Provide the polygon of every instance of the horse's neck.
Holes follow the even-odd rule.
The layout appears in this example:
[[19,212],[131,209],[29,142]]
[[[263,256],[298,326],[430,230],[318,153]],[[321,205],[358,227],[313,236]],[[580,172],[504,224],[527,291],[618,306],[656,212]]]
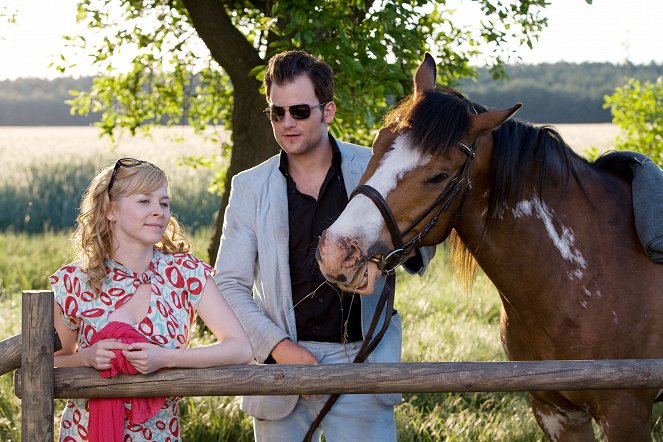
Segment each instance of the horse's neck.
[[629,213],[622,198],[609,195],[609,188],[601,184],[588,184],[582,187],[573,180],[563,189],[547,189],[542,196],[537,192],[526,193],[516,201],[510,203],[494,219],[488,219],[488,193],[486,189],[477,189],[466,208],[457,229],[459,235],[484,271],[502,293],[513,298],[536,289],[544,291],[556,285],[561,275],[573,279],[587,273],[590,264],[596,257],[592,242],[600,241],[609,242],[611,237],[622,237],[630,227],[628,216],[623,216],[617,221],[609,221],[618,211]]

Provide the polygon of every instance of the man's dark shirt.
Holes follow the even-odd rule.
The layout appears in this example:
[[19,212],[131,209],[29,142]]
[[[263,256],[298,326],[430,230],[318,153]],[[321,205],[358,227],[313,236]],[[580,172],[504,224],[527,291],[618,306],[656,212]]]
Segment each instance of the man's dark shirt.
[[280,170],[286,178],[288,197],[289,232],[289,261],[298,340],[325,342],[350,342],[362,340],[361,321],[361,309],[359,295],[341,291],[337,286],[326,281],[320,271],[315,255],[320,235],[338,218],[348,202],[341,169],[341,155],[335,140],[330,134],[333,151],[333,159],[318,196],[318,200],[297,190],[296,184],[288,173],[287,155],[282,151],[280,157]]

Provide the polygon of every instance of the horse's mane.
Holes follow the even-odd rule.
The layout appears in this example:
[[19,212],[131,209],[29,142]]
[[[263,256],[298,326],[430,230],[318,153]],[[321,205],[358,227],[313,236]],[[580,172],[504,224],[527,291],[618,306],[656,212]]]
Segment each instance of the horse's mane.
[[553,186],[564,187],[571,176],[582,186],[582,182],[579,178],[580,167],[590,166],[589,162],[573,151],[552,126],[536,126],[527,122],[516,120],[508,120],[493,132],[494,146],[493,150],[491,188],[488,211],[488,220],[500,218],[508,205],[517,202],[522,196],[523,186],[528,179],[535,178],[535,190],[541,198],[546,189]]
[[392,128],[396,131],[408,131],[412,144],[425,153],[443,153],[458,142],[466,132],[469,123],[468,114],[471,110],[471,103],[459,93],[450,88],[444,88],[443,92],[429,91],[411,95],[395,107],[385,118],[385,125]]

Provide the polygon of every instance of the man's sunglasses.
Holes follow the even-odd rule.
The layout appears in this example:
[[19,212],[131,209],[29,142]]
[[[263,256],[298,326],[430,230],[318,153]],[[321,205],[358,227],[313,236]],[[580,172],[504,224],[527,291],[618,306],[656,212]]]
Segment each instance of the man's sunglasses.
[[272,122],[281,122],[285,117],[286,110],[289,112],[293,119],[302,120],[308,119],[311,114],[311,110],[316,108],[323,107],[330,102],[326,101],[317,105],[311,106],[307,104],[299,104],[288,107],[273,106],[273,105],[267,108],[263,111]]
[[120,167],[130,168],[142,165],[148,163],[147,161],[140,160],[132,158],[127,157],[123,158],[120,158],[115,164],[108,186],[108,193],[110,194],[111,189],[115,181],[117,173]]

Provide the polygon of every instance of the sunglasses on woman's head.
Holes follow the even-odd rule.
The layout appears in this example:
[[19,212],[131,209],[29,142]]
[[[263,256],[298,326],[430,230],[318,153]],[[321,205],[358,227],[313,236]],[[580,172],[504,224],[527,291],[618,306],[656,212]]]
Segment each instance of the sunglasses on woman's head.
[[311,110],[317,108],[322,107],[330,101],[326,101],[317,105],[311,106],[307,104],[299,104],[287,107],[273,106],[273,105],[267,108],[263,111],[272,122],[281,122],[285,117],[286,110],[289,112],[293,119],[302,120],[308,119],[311,114]]
[[130,168],[142,165],[148,163],[145,161],[127,157],[123,158],[120,158],[115,164],[108,186],[108,193],[110,194],[111,189],[115,181],[117,173],[120,167]]

